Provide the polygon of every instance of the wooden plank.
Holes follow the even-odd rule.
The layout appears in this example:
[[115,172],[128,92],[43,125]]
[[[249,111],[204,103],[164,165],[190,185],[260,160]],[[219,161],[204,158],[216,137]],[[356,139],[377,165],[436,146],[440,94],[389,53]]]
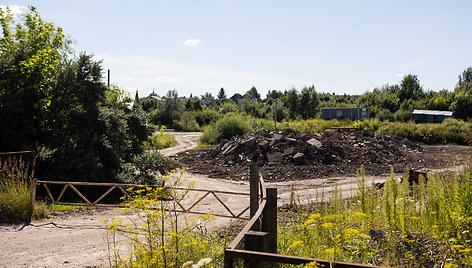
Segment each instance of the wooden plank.
[[335,268],[381,268],[383,267],[369,265],[352,263],[342,262],[332,262],[325,260],[310,258],[294,256],[283,255],[271,253],[246,250],[226,249],[225,252],[225,257],[231,258],[234,260],[235,258],[246,259],[276,263],[292,264],[297,265],[306,264],[315,261],[325,267],[331,267],[331,263]]
[[80,197],[90,205],[92,205],[92,203],[84,196],[79,192],[81,191],[78,191],[74,185],[68,184]]
[[59,197],[57,198],[56,202],[59,202],[61,198],[63,195],[63,194],[67,188],[68,187],[67,183],[66,186],[65,184],[61,192],[60,193]]
[[47,191],[49,197],[54,204],[56,203],[56,202],[51,193],[51,192],[48,187],[46,183],[43,183],[43,185],[46,190],[46,193]]
[[221,203],[219,204],[222,204],[230,214],[234,217],[236,217],[236,216],[223,201],[213,192],[212,191],[213,196]]
[[115,186],[113,186],[101,196],[94,202],[91,204],[95,205],[107,195],[113,190],[117,187]]

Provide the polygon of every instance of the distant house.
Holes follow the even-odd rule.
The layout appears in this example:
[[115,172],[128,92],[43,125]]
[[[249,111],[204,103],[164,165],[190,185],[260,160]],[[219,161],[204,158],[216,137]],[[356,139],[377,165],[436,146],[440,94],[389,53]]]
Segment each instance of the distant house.
[[347,119],[354,120],[369,119],[370,117],[370,109],[367,107],[352,107],[350,108],[321,108],[321,118],[325,120],[338,119],[342,119],[346,118]]
[[203,105],[210,105],[216,102],[216,100],[214,98],[210,97],[205,97],[201,99],[200,103]]
[[412,120],[416,123],[440,123],[447,117],[452,117],[453,113],[452,111],[448,111],[428,110],[417,110],[415,109],[412,114]]
[[244,98],[241,94],[237,93],[235,94],[231,97],[229,99],[235,103],[240,107],[241,107],[243,102]]

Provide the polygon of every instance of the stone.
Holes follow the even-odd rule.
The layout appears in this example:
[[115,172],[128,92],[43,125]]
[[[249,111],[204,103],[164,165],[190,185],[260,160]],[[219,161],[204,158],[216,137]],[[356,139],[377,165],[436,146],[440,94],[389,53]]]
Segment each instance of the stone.
[[268,162],[277,162],[275,163],[279,162],[282,154],[279,152],[275,152],[277,153],[267,154],[268,160]]
[[318,149],[320,149],[322,146],[321,140],[320,142],[318,139],[314,138],[311,139],[306,142]]
[[286,148],[283,153],[284,157],[286,155],[292,155],[295,151],[295,147],[288,147],[290,148]]

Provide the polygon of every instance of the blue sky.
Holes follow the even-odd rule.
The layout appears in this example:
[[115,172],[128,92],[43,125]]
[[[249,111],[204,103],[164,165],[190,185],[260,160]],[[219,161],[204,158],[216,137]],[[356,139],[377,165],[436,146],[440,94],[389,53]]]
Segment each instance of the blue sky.
[[147,95],[153,90],[161,96],[171,89],[176,89],[181,96],[200,95],[209,92],[216,95],[220,88],[224,87],[228,96],[236,92],[244,93],[254,85],[264,97],[268,90],[284,90],[293,87],[300,89],[306,85],[314,85],[318,92],[360,94],[386,84],[398,84],[404,75],[410,73],[416,74],[425,89],[438,90],[444,89],[453,90],[462,71],[472,65],[472,15],[472,1],[356,1],[352,0],[338,1],[100,1],[47,1],[0,1],[0,5],[17,5],[16,9],[24,12],[26,6],[35,5],[43,18],[63,28],[76,42],[74,48],[75,52],[85,51],[102,60],[104,69],[111,69],[111,81],[131,92],[138,90],[141,97]]

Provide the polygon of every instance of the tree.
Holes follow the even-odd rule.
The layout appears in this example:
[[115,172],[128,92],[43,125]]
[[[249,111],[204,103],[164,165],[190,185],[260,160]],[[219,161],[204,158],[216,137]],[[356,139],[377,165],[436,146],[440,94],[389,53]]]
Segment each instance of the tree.
[[399,91],[398,92],[398,96],[400,100],[400,104],[406,100],[411,100],[409,99],[418,100],[425,95],[421,86],[419,80],[416,75],[411,74],[407,74],[409,75],[404,76],[401,82]]
[[69,179],[103,181],[116,180],[117,175],[122,169],[124,163],[131,161],[133,156],[142,152],[142,143],[150,133],[140,109],[132,111],[128,107],[131,99],[114,87],[108,88],[102,81],[102,71],[101,62],[92,60],[93,56],[80,53],[78,57],[70,58],[69,39],[62,33],[62,29],[42,20],[35,8],[31,7],[29,12],[20,20],[15,20],[10,11],[0,10],[0,22],[3,34],[0,39],[0,116],[2,120],[0,131],[0,150],[36,149],[38,156],[35,175],[40,178],[65,180]]
[[310,87],[304,87],[301,92],[299,99],[299,112],[303,119],[306,119],[314,117],[316,113],[317,109],[318,106],[320,102],[319,97],[313,85]]
[[222,87],[219,91],[217,97],[220,102],[225,101],[227,99],[224,88]]
[[254,86],[249,90],[247,91],[245,95],[251,99],[255,100],[260,101],[261,99],[260,95],[255,87]]
[[289,117],[293,119],[297,117],[299,106],[299,102],[297,90],[294,88],[293,88],[288,91],[285,92],[285,94],[284,103],[287,108],[289,113]]
[[15,20],[13,13],[8,9],[0,9],[0,22],[2,29],[2,34],[0,42],[0,114],[3,126],[0,131],[0,150],[15,150],[28,149],[36,146],[40,136],[52,100],[51,94],[56,69],[63,63],[70,51],[69,46],[71,42],[63,33],[62,28],[54,26],[52,23],[43,21],[35,8],[31,6],[29,12],[19,20]]
[[472,118],[472,67],[468,67],[467,69],[463,71],[462,75],[459,75],[459,80],[457,85],[455,89],[455,94],[456,96],[454,101],[451,106],[455,117],[463,119]]
[[462,75],[459,75],[459,79],[458,86],[460,88],[464,86],[465,85],[472,83],[472,67],[468,67],[467,69],[463,71]]

